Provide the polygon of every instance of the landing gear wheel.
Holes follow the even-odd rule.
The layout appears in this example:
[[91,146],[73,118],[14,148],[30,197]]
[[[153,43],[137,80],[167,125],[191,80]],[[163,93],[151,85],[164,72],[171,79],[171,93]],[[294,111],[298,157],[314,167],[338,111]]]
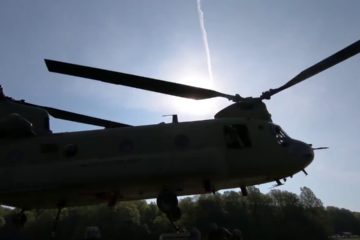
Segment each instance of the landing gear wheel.
[[157,205],[160,210],[165,213],[168,213],[174,211],[172,210],[178,207],[178,200],[176,194],[170,191],[165,190],[161,192],[160,192],[157,198]]
[[175,207],[177,208],[172,209],[172,211],[166,213],[167,216],[170,221],[173,222],[178,221],[181,217],[181,209],[179,207]]
[[179,207],[178,206],[178,200],[176,194],[170,191],[166,190],[165,190],[161,192],[160,192],[157,198],[157,205],[160,210],[161,211],[166,214],[166,215],[170,222],[177,232],[181,231],[180,230],[176,225],[174,222],[178,221],[181,217],[181,211]]

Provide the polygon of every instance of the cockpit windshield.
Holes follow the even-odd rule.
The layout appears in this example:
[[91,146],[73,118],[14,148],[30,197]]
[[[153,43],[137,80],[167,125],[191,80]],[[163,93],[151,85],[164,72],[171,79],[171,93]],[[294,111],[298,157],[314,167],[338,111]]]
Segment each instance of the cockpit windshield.
[[275,136],[278,143],[282,146],[287,146],[288,142],[288,138],[289,140],[290,138],[280,126],[274,125]]

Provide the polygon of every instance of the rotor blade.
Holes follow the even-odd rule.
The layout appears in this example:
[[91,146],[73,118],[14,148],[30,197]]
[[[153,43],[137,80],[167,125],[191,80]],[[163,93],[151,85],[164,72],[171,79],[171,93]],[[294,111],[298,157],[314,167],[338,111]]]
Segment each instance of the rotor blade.
[[262,99],[270,99],[272,95],[273,95],[292,86],[305,80],[331,67],[357,54],[360,52],[360,39],[354,43],[332,55],[327,58],[308,68],[303,71],[281,87],[264,92],[260,97]]
[[139,76],[123,73],[90,67],[68,63],[45,59],[45,62],[49,71],[59,73],[97,80],[109,83],[127,86],[150,91],[181,97],[195,99],[197,100],[218,97],[224,97],[232,100],[234,96],[222,93],[212,90],[175,83]]
[[111,121],[93,117],[88,116],[80,114],[62,110],[50,107],[43,106],[29,103],[21,101],[20,103],[23,104],[35,107],[44,109],[52,116],[56,118],[75,122],[99,126],[107,128],[128,127],[130,127],[130,125],[125,124]]

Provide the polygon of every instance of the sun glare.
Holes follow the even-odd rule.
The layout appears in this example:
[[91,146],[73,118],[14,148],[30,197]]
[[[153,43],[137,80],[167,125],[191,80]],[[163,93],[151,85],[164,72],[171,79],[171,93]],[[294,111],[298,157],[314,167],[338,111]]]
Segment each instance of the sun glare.
[[[182,113],[188,115],[201,116],[208,117],[208,115],[212,115],[216,113],[216,105],[214,101],[210,100],[197,100],[181,98],[171,98],[171,104],[175,111],[180,114]],[[206,74],[202,74],[195,71],[186,73],[182,72],[173,78],[176,82],[187,85],[204,88],[211,89],[215,89],[214,82],[212,82]]]

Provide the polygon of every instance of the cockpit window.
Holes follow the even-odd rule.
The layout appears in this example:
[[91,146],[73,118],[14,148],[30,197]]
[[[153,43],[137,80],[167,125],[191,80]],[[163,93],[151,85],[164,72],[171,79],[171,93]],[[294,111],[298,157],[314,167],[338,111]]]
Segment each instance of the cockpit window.
[[275,134],[277,142],[282,146],[287,146],[289,137],[279,126],[275,126],[274,131],[275,129]]
[[247,148],[251,147],[251,141],[249,135],[248,129],[246,125],[226,125],[228,126],[224,126],[224,132],[226,144],[228,148],[236,149]]

